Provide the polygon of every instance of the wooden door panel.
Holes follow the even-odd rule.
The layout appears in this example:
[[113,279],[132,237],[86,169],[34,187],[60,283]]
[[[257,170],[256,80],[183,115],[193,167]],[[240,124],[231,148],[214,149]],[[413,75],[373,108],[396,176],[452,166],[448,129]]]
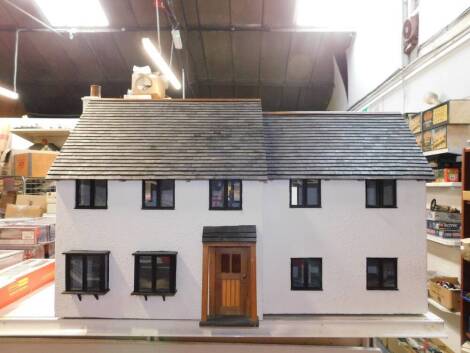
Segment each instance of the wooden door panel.
[[248,248],[218,248],[215,252],[215,315],[246,315],[248,306],[247,289],[249,282],[249,263]]

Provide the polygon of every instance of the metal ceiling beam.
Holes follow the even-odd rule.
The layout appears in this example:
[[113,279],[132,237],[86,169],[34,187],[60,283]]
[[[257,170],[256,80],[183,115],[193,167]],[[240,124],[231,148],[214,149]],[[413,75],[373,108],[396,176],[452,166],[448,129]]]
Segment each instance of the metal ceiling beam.
[[[215,32],[221,31],[224,32],[241,32],[245,31],[250,32],[278,32],[311,33],[335,33],[354,34],[355,32],[351,30],[335,30],[326,28],[310,27],[275,27],[255,24],[253,25],[231,26],[207,26],[203,25],[199,26],[187,26],[182,30],[190,32],[198,31]],[[78,29],[74,28],[54,28],[54,32],[68,32],[72,31],[75,33],[102,33],[113,32],[132,32],[155,31],[155,26],[143,26],[141,27],[129,26],[127,27],[101,28],[82,28]],[[19,28],[10,26],[0,26],[0,31],[9,32],[14,32]],[[24,31],[52,31],[41,27],[32,27],[30,28],[21,28]],[[171,31],[171,26],[161,27],[161,31]]]

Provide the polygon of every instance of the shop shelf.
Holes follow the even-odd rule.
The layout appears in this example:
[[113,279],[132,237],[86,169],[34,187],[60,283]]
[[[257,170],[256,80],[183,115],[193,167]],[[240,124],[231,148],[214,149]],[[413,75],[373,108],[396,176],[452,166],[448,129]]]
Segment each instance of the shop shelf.
[[461,240],[459,239],[449,239],[427,234],[427,239],[430,241],[441,244],[442,245],[453,247],[459,247],[461,243]]
[[440,187],[457,188],[461,188],[462,184],[461,182],[429,182],[425,184],[428,187]]
[[460,316],[460,312],[458,312],[452,311],[448,309],[434,300],[430,298],[428,298],[428,303],[439,310],[443,312]]

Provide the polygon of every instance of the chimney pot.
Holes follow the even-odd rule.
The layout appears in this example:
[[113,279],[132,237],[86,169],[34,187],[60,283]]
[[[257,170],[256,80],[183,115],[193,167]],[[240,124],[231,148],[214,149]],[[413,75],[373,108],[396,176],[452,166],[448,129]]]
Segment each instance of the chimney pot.
[[91,97],[95,97],[100,98],[101,96],[101,86],[99,85],[91,85],[90,88],[90,95]]

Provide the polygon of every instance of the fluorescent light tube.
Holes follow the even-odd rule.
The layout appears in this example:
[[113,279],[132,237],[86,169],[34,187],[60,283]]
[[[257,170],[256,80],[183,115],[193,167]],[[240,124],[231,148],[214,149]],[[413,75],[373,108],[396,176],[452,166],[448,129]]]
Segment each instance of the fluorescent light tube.
[[17,100],[19,97],[18,93],[8,89],[4,88],[5,87],[0,87],[0,95],[6,97],[10,99]]
[[105,27],[109,25],[109,21],[99,0],[34,0],[39,7],[46,18],[53,27]]
[[154,45],[149,38],[142,38],[142,42],[143,46],[147,53],[161,72],[168,80],[172,85],[177,90],[181,89],[181,84],[177,78]]

